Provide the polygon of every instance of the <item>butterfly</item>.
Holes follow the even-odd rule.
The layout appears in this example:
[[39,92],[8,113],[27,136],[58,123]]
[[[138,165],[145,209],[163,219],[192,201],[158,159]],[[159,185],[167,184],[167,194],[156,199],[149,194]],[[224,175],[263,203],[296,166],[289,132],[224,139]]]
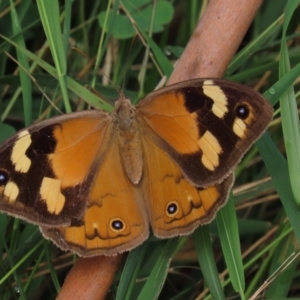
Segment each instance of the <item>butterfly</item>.
[[273,110],[269,102],[257,92],[240,84],[218,79],[195,79],[168,86],[149,94],[135,106],[121,93],[112,113],[99,110],[82,111],[51,118],[23,129],[0,145],[0,210],[40,226],[42,234],[64,250],[72,250],[81,256],[112,255],[133,249],[147,239],[151,227],[155,237],[164,238],[190,234],[200,225],[211,222],[219,208],[225,204],[234,179],[233,170],[249,147],[262,135],[272,118]]

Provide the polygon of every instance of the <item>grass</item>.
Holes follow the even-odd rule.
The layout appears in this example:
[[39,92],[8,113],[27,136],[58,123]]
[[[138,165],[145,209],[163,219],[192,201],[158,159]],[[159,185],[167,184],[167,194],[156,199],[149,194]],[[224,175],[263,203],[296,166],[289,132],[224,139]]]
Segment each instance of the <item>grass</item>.
[[[212,224],[200,228],[190,237],[161,240],[153,238],[130,252],[124,265],[119,271],[109,293],[112,298],[121,299],[217,299],[234,298],[249,299],[262,288],[261,293],[268,299],[291,299],[300,296],[299,279],[299,243],[300,239],[299,184],[299,122],[298,111],[299,87],[298,80],[300,72],[298,1],[280,1],[265,0],[239,50],[226,71],[225,78],[258,87],[275,107],[274,118],[268,131],[246,155],[236,170],[236,182],[230,200]],[[84,1],[65,1],[65,7],[59,6],[57,1],[37,1],[25,0],[17,4],[7,0],[0,3],[1,54],[0,73],[1,96],[0,101],[0,141],[34,121],[60,114],[57,109],[66,112],[87,109],[89,105],[109,111],[113,110],[113,101],[117,96],[116,86],[123,86],[126,94],[135,102],[144,95],[152,91],[164,76],[168,77],[173,69],[172,64],[179,56],[191,35],[205,1],[168,1],[164,4],[157,3],[158,17],[154,17],[145,0],[138,12],[132,7],[136,1],[94,1],[88,4]],[[59,252],[50,242],[44,241],[36,226],[1,214],[0,219],[0,249],[2,259],[0,263],[0,299],[53,299],[58,293],[66,275],[76,259],[72,254]],[[133,26],[129,18],[117,14],[119,5],[136,21]],[[180,21],[175,24],[170,21],[175,11]],[[122,30],[110,25],[115,18]],[[132,33],[139,28],[139,36],[134,38]],[[101,98],[93,93],[93,88],[101,94]],[[18,61],[17,65],[12,61],[10,55]],[[184,20],[179,14],[184,13]],[[176,35],[171,34],[176,28]],[[146,17],[139,19],[140,14]]]

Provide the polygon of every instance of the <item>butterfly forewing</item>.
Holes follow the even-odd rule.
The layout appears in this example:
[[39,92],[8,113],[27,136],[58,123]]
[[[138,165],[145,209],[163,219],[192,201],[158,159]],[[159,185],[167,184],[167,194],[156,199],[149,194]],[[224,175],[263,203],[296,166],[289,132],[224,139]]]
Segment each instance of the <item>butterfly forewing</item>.
[[140,116],[149,127],[153,140],[176,161],[189,181],[200,187],[204,187],[222,182],[232,171],[243,155],[259,136],[263,133],[272,117],[273,110],[268,101],[259,94],[251,89],[241,85],[222,80],[200,79],[181,83],[161,89],[147,96],[138,106],[138,112]]
[[105,147],[111,126],[107,114],[97,111],[88,111],[55,118],[33,125],[21,131],[0,146],[0,183],[0,209],[14,215],[37,224],[45,224],[54,226],[70,224],[71,218],[81,217],[85,209],[92,180],[100,161],[102,151]]

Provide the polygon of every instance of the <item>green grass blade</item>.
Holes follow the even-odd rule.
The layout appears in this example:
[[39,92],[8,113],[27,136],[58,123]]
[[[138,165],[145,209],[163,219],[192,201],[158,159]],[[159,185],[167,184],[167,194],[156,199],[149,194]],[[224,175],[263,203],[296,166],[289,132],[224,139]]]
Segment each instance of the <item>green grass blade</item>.
[[178,248],[179,238],[175,238],[173,239],[169,239],[166,243],[161,254],[153,268],[152,271],[145,284],[137,299],[140,300],[157,299],[165,281],[171,260],[171,258],[174,254]]
[[51,256],[50,247],[48,247],[49,241],[43,240],[44,247],[48,264],[49,267],[52,280],[53,283],[55,287],[57,292],[61,291],[60,290],[60,285],[58,277],[51,260]]
[[[124,267],[121,276],[116,296],[115,300],[131,299],[130,298],[130,296],[133,287],[136,280],[136,274],[139,269],[139,266],[142,261],[143,257],[144,254],[147,247],[147,242],[143,243],[143,244],[136,248],[131,251],[130,252],[128,256]],[[130,295],[127,298],[126,295]]]
[[297,275],[298,258],[289,262],[288,266],[287,264],[286,257],[291,258],[296,254],[295,251],[299,251],[299,244],[295,239],[294,234],[289,234],[286,238],[283,244],[283,247],[276,247],[272,257],[271,266],[269,272],[269,276],[273,277],[273,281],[269,284],[266,293],[266,299],[287,298],[290,290],[292,287],[293,280]]
[[153,51],[154,57],[162,71],[165,76],[170,77],[171,74],[173,70],[173,67],[169,60],[167,59],[165,54],[163,52],[158,46],[153,39],[148,36],[142,29],[139,29],[139,31],[142,35],[143,37],[149,45],[152,51]]
[[[261,260],[265,261],[265,255],[266,257],[269,252],[271,258],[273,251],[275,250],[272,249],[275,249],[281,246],[284,242],[287,236],[291,234],[292,230],[290,226],[285,226],[282,231],[281,234],[276,237],[271,241],[264,247],[260,249],[260,251],[249,259],[244,265],[245,270],[246,270],[250,269],[253,265],[258,264]],[[259,279],[260,278],[255,276],[251,282],[247,286],[247,287],[245,294],[247,300],[254,291],[256,286]],[[263,273],[263,268],[265,271],[267,267],[267,264],[263,264],[259,269],[259,273],[261,269],[262,271],[261,273]]]
[[232,283],[234,290],[240,293],[243,293],[245,286],[245,282],[243,266],[239,239],[239,235],[238,224],[232,194],[229,199],[227,204],[219,211],[216,218],[218,226],[219,236],[221,243],[225,260],[229,273]]
[[65,3],[65,16],[63,26],[63,46],[65,57],[67,57],[69,44],[70,28],[71,24],[72,10],[72,0],[66,0]]
[[[25,255],[22,253],[21,259],[16,263],[13,264],[14,267],[9,270],[0,280],[0,285],[22,265],[25,263],[27,258],[41,246],[42,241],[38,242],[33,248],[31,248],[27,251]],[[12,260],[15,261],[15,259]]]
[[[50,48],[54,62],[57,72],[61,90],[64,101],[66,112],[71,112],[71,108],[68,96],[67,89],[67,85],[66,70],[67,72],[66,56],[64,48],[64,44],[60,26],[59,13],[59,6],[57,0],[45,1],[41,0],[37,0],[37,3],[40,14],[41,19]],[[64,39],[69,38],[65,36]]]
[[[81,85],[71,78],[67,76],[67,84],[68,88],[78,96],[85,100],[85,101],[93,106],[103,110],[112,111],[112,106],[107,103],[103,101],[97,96],[92,93],[87,89]],[[58,79],[58,77],[57,70],[45,61],[31,52],[25,49],[26,48],[21,48],[18,44],[11,40],[0,34],[1,37],[6,41],[11,44],[18,49],[19,49],[24,52],[25,55],[31,59],[41,67],[47,71],[50,75],[57,79]]]
[[[282,122],[282,126],[286,150],[291,185],[294,196],[296,202],[300,207],[300,191],[299,187],[300,169],[300,157],[299,153],[300,145],[299,120],[297,106],[297,104],[293,87],[291,86],[280,99],[280,103]],[[295,10],[299,1],[289,1],[286,10],[286,17],[284,21],[283,34],[281,48],[281,52],[279,66],[279,74],[281,78],[283,76],[290,71],[290,67],[289,56],[287,47],[285,39],[285,35],[288,25]]]
[[299,209],[294,200],[293,192],[292,191],[289,177],[289,173],[287,163],[285,159],[279,151],[272,140],[267,131],[261,139],[257,141],[257,145],[265,163],[274,183],[274,185],[278,193],[283,206],[288,217],[291,225],[297,237],[298,241],[300,241],[300,226],[299,228],[300,213]]
[[288,72],[274,84],[264,93],[264,96],[269,99],[269,100],[272,104],[273,105],[277,103],[279,99],[287,90],[299,76],[300,72],[300,63],[296,64],[293,69]]
[[211,293],[212,299],[219,300],[225,299],[224,293],[220,281],[218,271],[216,265],[214,254],[210,238],[209,226],[205,225],[200,227],[194,232],[193,237],[197,254],[198,260],[206,283]]
[[[297,204],[300,205],[300,191],[299,187],[300,169],[300,157],[299,153],[300,145],[299,120],[297,106],[297,104],[293,87],[290,87],[286,93],[280,98],[280,103],[282,122],[282,126],[286,150],[290,178],[292,190]],[[281,48],[280,71],[280,76],[285,75],[290,69],[286,43],[284,43]]]
[[239,68],[242,64],[246,62],[246,61],[253,53],[261,48],[272,35],[274,35],[282,25],[283,15],[282,15],[274,22],[263,32],[254,40],[241,51],[237,54],[227,69],[226,75],[227,74],[231,74]]
[[[24,113],[25,125],[27,126],[31,124],[32,120],[32,90],[31,81],[27,74],[25,70],[29,71],[29,63],[27,58],[25,54],[21,51],[17,49],[17,57],[19,64],[23,67],[19,69],[19,74],[22,88],[15,92],[17,93],[22,92],[23,100]],[[25,42],[23,34],[19,34],[22,32],[20,21],[13,2],[10,0],[10,5],[13,28],[14,35],[17,35],[16,43],[20,44],[20,47],[25,48]],[[28,9],[28,5],[26,8],[24,9]],[[24,8],[24,4],[23,7]]]

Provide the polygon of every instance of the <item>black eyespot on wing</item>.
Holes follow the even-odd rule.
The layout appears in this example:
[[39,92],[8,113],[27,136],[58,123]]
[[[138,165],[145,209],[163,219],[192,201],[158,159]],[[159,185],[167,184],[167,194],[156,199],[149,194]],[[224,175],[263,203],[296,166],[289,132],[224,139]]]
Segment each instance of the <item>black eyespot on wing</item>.
[[170,202],[169,204],[168,202],[167,209],[167,215],[169,216],[173,216],[177,214],[178,210],[178,205],[174,202]]
[[7,171],[2,169],[0,169],[0,186],[5,186],[7,183],[9,179],[9,175]]
[[113,219],[111,222],[111,228],[115,231],[122,231],[125,227],[125,226],[124,222],[120,219]]
[[236,110],[235,108],[236,116],[239,118],[243,120],[247,119],[249,115],[250,111],[248,106],[247,105],[242,103],[242,104],[237,105]]

